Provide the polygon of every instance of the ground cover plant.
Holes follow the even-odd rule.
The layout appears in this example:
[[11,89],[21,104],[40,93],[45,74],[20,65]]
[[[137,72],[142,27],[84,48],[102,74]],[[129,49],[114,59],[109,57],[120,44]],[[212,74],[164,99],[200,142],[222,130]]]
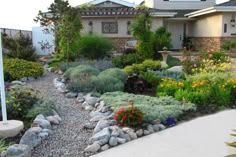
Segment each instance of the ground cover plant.
[[37,78],[43,75],[43,67],[40,63],[28,61],[23,60],[19,59],[11,59],[6,58],[3,62],[4,66],[4,72],[5,80],[11,80],[9,81],[16,80],[26,77],[32,77]]
[[65,73],[64,77],[68,80],[67,83],[68,89],[75,92],[92,92],[90,91],[102,93],[114,91],[123,91],[124,89],[124,85],[127,79],[127,75],[120,69],[116,68],[111,68],[100,72],[99,70],[93,67],[86,65],[80,65],[78,66],[73,68],[69,68]]
[[156,120],[159,119],[163,122],[165,122],[166,121],[168,117],[174,117],[178,119],[182,114],[186,112],[195,110],[196,108],[195,104],[189,103],[184,103],[176,100],[172,97],[169,96],[157,98],[158,97],[152,97],[148,96],[131,94],[122,92],[109,92],[102,95],[101,98],[105,103],[113,108],[116,113],[120,108],[126,108],[130,107],[126,104],[129,102],[133,102],[138,109],[144,113],[144,119],[148,121]]

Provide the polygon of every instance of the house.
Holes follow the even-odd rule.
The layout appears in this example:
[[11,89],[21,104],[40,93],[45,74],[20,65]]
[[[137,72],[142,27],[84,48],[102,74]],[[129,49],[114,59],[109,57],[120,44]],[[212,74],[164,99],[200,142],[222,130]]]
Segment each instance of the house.
[[[231,1],[216,5],[215,0],[145,0],[142,4],[151,9],[148,10],[152,17],[152,30],[156,30],[159,26],[166,26],[172,34],[172,41],[173,49],[179,50],[183,48],[184,39],[188,37],[191,38],[196,49],[202,49],[209,48],[220,49],[221,46],[225,41],[230,40],[236,37],[236,28],[235,24],[236,8],[236,0],[231,0]],[[82,33],[93,33],[100,34],[111,39],[115,43],[117,48],[123,46],[128,40],[132,40],[133,38],[130,31],[130,26],[137,15],[142,14],[144,10],[136,9],[134,4],[121,0],[94,0],[88,3],[96,6],[89,9],[80,9],[80,12],[84,28]]]

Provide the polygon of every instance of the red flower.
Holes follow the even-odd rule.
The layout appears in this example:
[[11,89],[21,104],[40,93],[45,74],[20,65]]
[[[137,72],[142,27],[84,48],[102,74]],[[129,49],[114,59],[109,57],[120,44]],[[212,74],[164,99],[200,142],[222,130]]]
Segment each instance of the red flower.
[[211,54],[208,55],[210,59],[211,58],[214,56]]
[[117,120],[117,115],[115,115],[114,118],[114,120]]

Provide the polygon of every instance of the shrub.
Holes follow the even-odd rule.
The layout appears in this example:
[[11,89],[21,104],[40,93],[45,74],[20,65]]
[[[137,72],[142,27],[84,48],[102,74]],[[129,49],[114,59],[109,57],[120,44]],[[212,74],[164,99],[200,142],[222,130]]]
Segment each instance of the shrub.
[[139,95],[131,94],[120,92],[113,92],[109,93],[106,93],[101,96],[101,99],[108,105],[114,108],[115,113],[116,112],[121,108],[128,108],[127,103],[128,102],[134,102],[135,106],[139,109],[144,113],[144,119],[148,121],[159,119],[164,122],[168,117],[172,117],[179,118],[182,114],[191,110],[195,110],[196,108],[194,104],[188,103],[183,103],[178,101],[173,98],[168,96],[166,97],[162,97],[158,98],[154,97]]
[[30,108],[32,108],[34,104],[36,104],[39,99],[38,94],[38,92],[31,88],[26,87],[22,86],[14,86],[14,88],[10,88],[8,92],[7,93],[6,100],[8,115],[8,116],[11,120],[12,118],[17,119],[24,120],[25,116],[28,112]]
[[163,71],[149,71],[149,72],[154,74],[155,75],[160,78],[170,78],[176,80],[181,80],[185,78],[184,74],[181,72],[170,71],[166,70],[161,70]]
[[4,68],[6,79],[11,80],[17,80],[26,77],[32,77],[36,78],[42,76],[43,74],[43,66],[41,64],[34,62],[27,61],[18,59],[4,59]]
[[142,123],[143,119],[143,115],[145,114],[136,107],[135,108],[132,102],[127,105],[130,106],[126,109],[127,108],[122,108],[117,111],[114,117],[114,118],[118,123],[119,126],[125,126],[136,127],[138,126]]
[[5,36],[3,39],[3,47],[8,50],[6,52],[5,50],[5,55],[7,55],[9,57],[15,58],[22,59],[30,61],[35,61],[37,57],[36,53],[35,52],[35,48],[33,46],[31,38],[22,34],[21,34],[15,38],[13,38]]
[[130,66],[126,66],[124,69],[124,70],[128,75],[132,75],[134,73],[139,74],[140,72],[144,72],[150,70],[160,70],[161,68],[161,63],[160,61],[156,61],[148,59],[149,60],[146,60],[139,64],[134,64]]
[[94,86],[93,87],[93,82],[92,77],[98,75],[100,71],[90,66],[86,65],[80,65],[78,66],[73,68],[69,68],[64,74],[64,76],[68,79],[69,79],[68,85],[67,85],[69,90],[77,92],[79,91],[82,92],[89,92],[93,90]]
[[161,79],[160,77],[155,74],[151,72],[141,72],[139,76],[142,80],[143,79],[148,83],[154,86],[157,86],[159,83]]
[[135,63],[141,63],[145,58],[141,55],[143,54],[137,53],[131,53],[133,54],[128,54],[120,56],[115,57],[112,59],[112,63],[116,66],[122,68],[128,65],[131,65]]
[[114,68],[108,69],[99,73],[99,70],[90,66],[85,65],[81,65],[76,67],[68,69],[65,73],[65,78],[69,78],[68,85],[68,89],[77,92],[99,92],[101,93],[115,91],[122,91],[124,88],[124,83],[125,83],[127,79],[127,75],[121,70],[117,68]]
[[6,151],[8,147],[8,144],[3,140],[5,139],[0,139],[0,152]]
[[45,116],[48,116],[53,115],[53,109],[54,111],[56,107],[55,106],[54,102],[52,100],[46,99],[42,99],[44,100],[39,100],[36,104],[32,105],[34,106],[28,110],[28,112],[25,117],[26,117],[27,120],[32,121],[37,115],[42,114]]
[[108,69],[100,73],[97,77],[93,77],[93,81],[95,89],[97,92],[102,93],[116,91],[123,91],[124,89],[124,83],[125,83],[127,79],[127,75],[121,70],[116,68],[110,68],[112,69]]
[[168,55],[167,59],[167,63],[169,67],[177,66],[181,65],[181,62],[178,58],[174,57],[170,56],[172,55]]
[[82,59],[84,60],[81,60],[73,62],[64,63],[64,62],[59,64],[59,69],[63,71],[64,72],[68,69],[72,67],[75,67],[81,65],[88,65],[97,69],[101,71],[111,68],[115,67],[114,66],[111,60],[107,59],[93,60],[88,60]]
[[103,58],[107,56],[111,53],[112,47],[113,47],[111,41],[103,37],[98,36],[94,35],[86,35],[82,37],[81,38],[78,43],[78,45],[79,51],[78,49],[79,55],[80,55],[86,58],[92,59],[96,59]]
[[180,81],[178,81],[168,78],[162,78],[162,80],[163,82],[159,84],[159,86],[157,88],[157,94],[155,95],[160,96],[174,96],[177,91],[184,88],[184,83]]

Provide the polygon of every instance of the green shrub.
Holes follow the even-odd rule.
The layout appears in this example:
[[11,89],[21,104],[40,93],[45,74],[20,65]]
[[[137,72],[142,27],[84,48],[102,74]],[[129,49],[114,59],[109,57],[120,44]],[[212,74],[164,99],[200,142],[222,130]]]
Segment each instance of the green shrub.
[[68,85],[68,89],[77,92],[99,92],[101,93],[115,91],[123,91],[124,87],[124,83],[125,83],[127,79],[127,75],[121,70],[117,68],[114,68],[108,69],[99,73],[99,70],[90,66],[85,65],[81,65],[76,67],[68,69],[65,73],[65,77],[69,78],[70,80],[67,85]]
[[223,72],[211,72],[209,73],[200,73],[192,75],[187,75],[186,79],[189,81],[194,82],[192,81],[197,81],[206,80],[210,82],[221,82],[226,80],[230,78],[232,78],[231,74]]
[[69,78],[73,80],[74,79],[79,77],[85,74],[89,76],[96,75],[100,74],[99,73],[99,69],[98,71],[97,69],[87,65],[80,65],[78,66],[73,68],[69,68],[65,73],[64,76]]
[[135,106],[141,110],[144,114],[144,119],[149,121],[150,120],[154,120],[159,119],[164,122],[169,116],[177,118],[182,115],[182,114],[191,110],[195,110],[196,108],[194,104],[188,103],[183,103],[178,101],[173,98],[168,96],[166,97],[162,97],[158,98],[154,97],[139,95],[131,94],[120,92],[112,92],[110,93],[106,93],[101,96],[101,99],[108,105],[114,108],[114,111],[117,112],[121,107],[127,108],[127,102],[134,102]]
[[63,71],[64,72],[68,69],[72,67],[75,67],[81,65],[88,65],[97,69],[101,71],[111,68],[115,67],[114,66],[112,63],[112,61],[108,59],[92,60],[88,60],[82,59],[84,60],[81,60],[73,62],[69,62],[67,63],[63,62],[59,64],[59,69]]
[[26,117],[27,120],[32,121],[37,115],[42,114],[45,116],[48,116],[53,115],[53,110],[57,109],[56,108],[54,102],[52,100],[44,99],[43,100],[39,100],[36,104],[32,105],[34,106],[28,110],[28,112],[25,117]]
[[169,67],[177,66],[181,65],[181,62],[178,58],[174,57],[170,56],[172,55],[168,55],[167,59],[167,63]]
[[5,139],[0,139],[0,153],[6,150],[7,150],[7,149],[9,145],[3,140]]
[[97,70],[97,69],[87,65],[80,65],[78,66],[73,68],[69,68],[65,73],[64,76],[70,80],[67,85],[68,85],[68,89],[72,91],[88,92],[92,91],[94,87],[92,77],[97,75],[99,74],[99,70]]
[[128,65],[131,65],[136,63],[140,63],[144,61],[146,59],[141,55],[143,54],[137,53],[131,53],[133,54],[128,54],[120,56],[114,57],[112,60],[113,64],[118,67],[122,68]]
[[181,80],[185,78],[184,74],[181,72],[177,72],[165,70],[161,70],[163,71],[148,71],[150,72],[161,78],[170,78],[176,80]]
[[86,35],[82,37],[81,38],[78,43],[78,45],[79,51],[78,49],[79,55],[80,55],[86,58],[92,59],[96,59],[103,58],[110,55],[111,51],[113,47],[111,41],[107,39],[104,37],[102,37],[94,35]]
[[6,51],[4,51],[6,56],[14,58],[22,59],[30,61],[35,61],[37,57],[36,53],[35,52],[35,48],[33,47],[32,40],[29,36],[26,36],[22,34],[21,34],[15,38],[13,38],[5,36],[3,39],[3,47],[8,50]]
[[139,78],[144,79],[146,81],[148,82],[146,83],[152,84],[150,85],[156,86],[160,83],[161,79],[160,77],[155,74],[151,72],[142,72],[139,74]]
[[124,85],[127,79],[127,75],[121,70],[116,68],[110,68],[112,69],[108,69],[100,73],[97,77],[93,77],[93,81],[94,85],[96,91],[100,93],[110,92],[117,91],[123,91],[124,89]]
[[127,109],[123,108],[119,109],[116,113],[114,117],[114,118],[117,122],[119,126],[123,126],[136,127],[140,125],[143,121],[143,115],[145,114],[136,107],[135,108],[132,102],[128,104],[128,108]]
[[184,83],[180,81],[178,81],[168,78],[162,78],[163,83],[162,81],[157,87],[157,91],[156,89],[157,93],[155,94],[158,96],[174,96],[177,91],[183,89],[184,87]]
[[156,61],[149,59],[147,60],[146,60],[139,64],[134,64],[130,66],[126,66],[124,69],[125,72],[129,75],[133,74],[134,73],[140,74],[138,73],[143,72],[150,70],[160,70],[161,68],[161,63],[160,61]]
[[36,78],[42,76],[43,74],[43,66],[41,64],[34,62],[27,61],[19,59],[4,59],[4,67],[5,75],[8,80],[17,80],[26,77],[32,77]]
[[31,88],[26,87],[22,86],[14,86],[14,88],[10,88],[9,91],[7,91],[6,101],[8,114],[8,118],[13,119],[11,118],[17,119],[24,120],[25,116],[28,112],[29,109],[33,107],[34,103],[35,105],[39,99],[38,94],[38,92]]
[[209,97],[209,93],[207,91],[203,92],[199,91],[195,91],[181,90],[177,90],[175,94],[175,98],[180,101],[186,101],[198,104],[203,106],[206,105],[207,105]]

